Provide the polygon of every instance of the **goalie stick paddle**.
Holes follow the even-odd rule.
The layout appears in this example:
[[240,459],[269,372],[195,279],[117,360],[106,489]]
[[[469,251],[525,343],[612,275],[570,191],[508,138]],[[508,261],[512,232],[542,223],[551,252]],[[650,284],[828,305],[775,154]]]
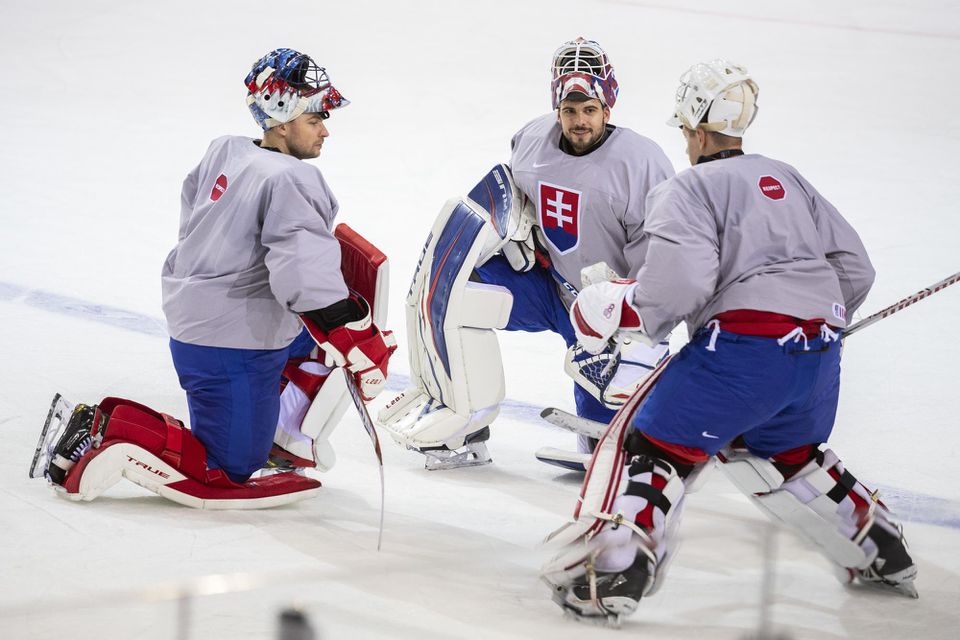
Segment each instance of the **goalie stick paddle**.
[[958,272],[924,289],[853,324],[844,331],[843,336],[845,338],[868,326],[893,314],[947,287],[960,281],[960,272]]
[[383,463],[381,446],[371,417],[350,372],[344,368],[343,372],[346,379],[346,385],[364,427],[371,439],[379,465],[381,501],[380,517],[377,550],[381,550],[384,523],[385,503],[385,487]]

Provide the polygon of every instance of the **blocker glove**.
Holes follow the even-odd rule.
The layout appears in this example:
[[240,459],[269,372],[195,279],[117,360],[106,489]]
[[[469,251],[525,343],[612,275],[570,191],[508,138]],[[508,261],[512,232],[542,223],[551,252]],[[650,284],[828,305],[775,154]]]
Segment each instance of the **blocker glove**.
[[633,280],[619,279],[587,286],[580,292],[570,310],[570,319],[580,343],[586,351],[592,354],[598,354],[607,348],[609,341],[618,330],[638,331],[643,327],[639,313],[630,301],[637,282]]
[[325,354],[325,365],[344,367],[351,373],[364,401],[369,401],[376,397],[385,386],[388,360],[398,346],[391,331],[381,331],[372,321],[369,305],[361,297],[352,295],[347,299],[324,309],[300,313],[301,320],[319,347]]

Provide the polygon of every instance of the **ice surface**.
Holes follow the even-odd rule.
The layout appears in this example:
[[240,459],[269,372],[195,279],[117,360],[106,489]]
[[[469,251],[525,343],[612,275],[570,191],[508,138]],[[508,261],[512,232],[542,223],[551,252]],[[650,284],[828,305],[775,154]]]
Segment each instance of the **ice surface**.
[[[245,1],[137,2],[53,0],[0,6],[0,47],[5,63],[2,111],[6,137],[0,160],[0,432],[4,443],[0,471],[0,638],[270,638],[278,608],[297,602],[327,638],[614,638],[614,632],[565,621],[536,577],[540,539],[569,516],[580,480],[533,459],[538,446],[571,447],[573,437],[536,421],[541,406],[571,407],[571,383],[561,374],[562,343],[554,336],[503,335],[509,400],[490,440],[493,466],[428,474],[419,458],[385,441],[387,515],[383,551],[376,553],[379,489],[373,455],[357,418],[349,415],[332,439],[339,459],[316,500],[265,512],[201,512],[179,507],[126,483],[89,505],[59,500],[26,472],[50,398],[57,390],[76,402],[123,395],[180,417],[187,412],[165,345],[159,290],[159,266],[176,239],[180,182],[214,136],[257,133],[243,103],[243,79],[251,62],[271,48],[290,45],[313,54],[352,104],[328,121],[332,135],[317,162],[342,204],[341,217],[389,253],[393,272],[391,322],[402,338],[402,298],[427,230],[445,199],[465,192],[494,164],[508,159],[509,138],[520,126],[548,109],[548,56],[560,42],[581,35],[599,40],[612,56],[621,88],[613,120],[654,138],[680,169],[685,163],[681,134],[664,126],[680,72],[694,62],[723,55],[748,65],[761,86],[760,113],[747,138],[747,148],[791,162],[859,229],[879,272],[877,283],[861,313],[868,314],[956,271],[960,220],[956,158],[960,7],[943,1],[741,3],[611,1],[262,3]],[[869,328],[846,344],[840,416],[831,444],[857,476],[879,487],[904,523],[920,572],[917,602],[839,586],[821,556],[781,533],[772,616],[774,627],[798,638],[954,638],[960,618],[960,395],[955,390],[960,292],[957,286]],[[740,638],[753,631],[759,618],[762,518],[718,472],[686,506],[683,548],[664,587],[620,632],[650,638]],[[401,387],[407,363],[403,351],[394,358],[394,388]]]

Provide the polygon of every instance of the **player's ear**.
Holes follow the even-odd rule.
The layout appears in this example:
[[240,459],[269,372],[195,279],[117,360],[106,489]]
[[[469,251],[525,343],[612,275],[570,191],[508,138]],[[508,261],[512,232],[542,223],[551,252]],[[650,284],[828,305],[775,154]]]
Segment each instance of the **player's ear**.
[[608,123],[610,118],[611,112],[610,108],[604,104],[603,109],[603,122],[605,126]]

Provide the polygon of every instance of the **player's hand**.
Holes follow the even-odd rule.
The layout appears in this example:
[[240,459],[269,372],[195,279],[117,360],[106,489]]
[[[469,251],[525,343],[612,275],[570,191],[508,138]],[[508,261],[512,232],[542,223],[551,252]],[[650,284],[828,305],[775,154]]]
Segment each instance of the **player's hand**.
[[345,367],[353,376],[357,386],[364,401],[370,401],[382,391],[385,385],[389,358],[398,347],[392,331],[382,331],[372,323],[369,307],[364,301],[360,300],[366,310],[365,317],[325,331],[308,317],[301,315],[303,323],[325,355],[325,365]]
[[638,312],[630,302],[637,281],[621,279],[589,285],[580,292],[570,310],[570,319],[580,343],[588,353],[598,354],[608,346],[609,341],[618,330],[637,331],[642,328],[642,322]]

